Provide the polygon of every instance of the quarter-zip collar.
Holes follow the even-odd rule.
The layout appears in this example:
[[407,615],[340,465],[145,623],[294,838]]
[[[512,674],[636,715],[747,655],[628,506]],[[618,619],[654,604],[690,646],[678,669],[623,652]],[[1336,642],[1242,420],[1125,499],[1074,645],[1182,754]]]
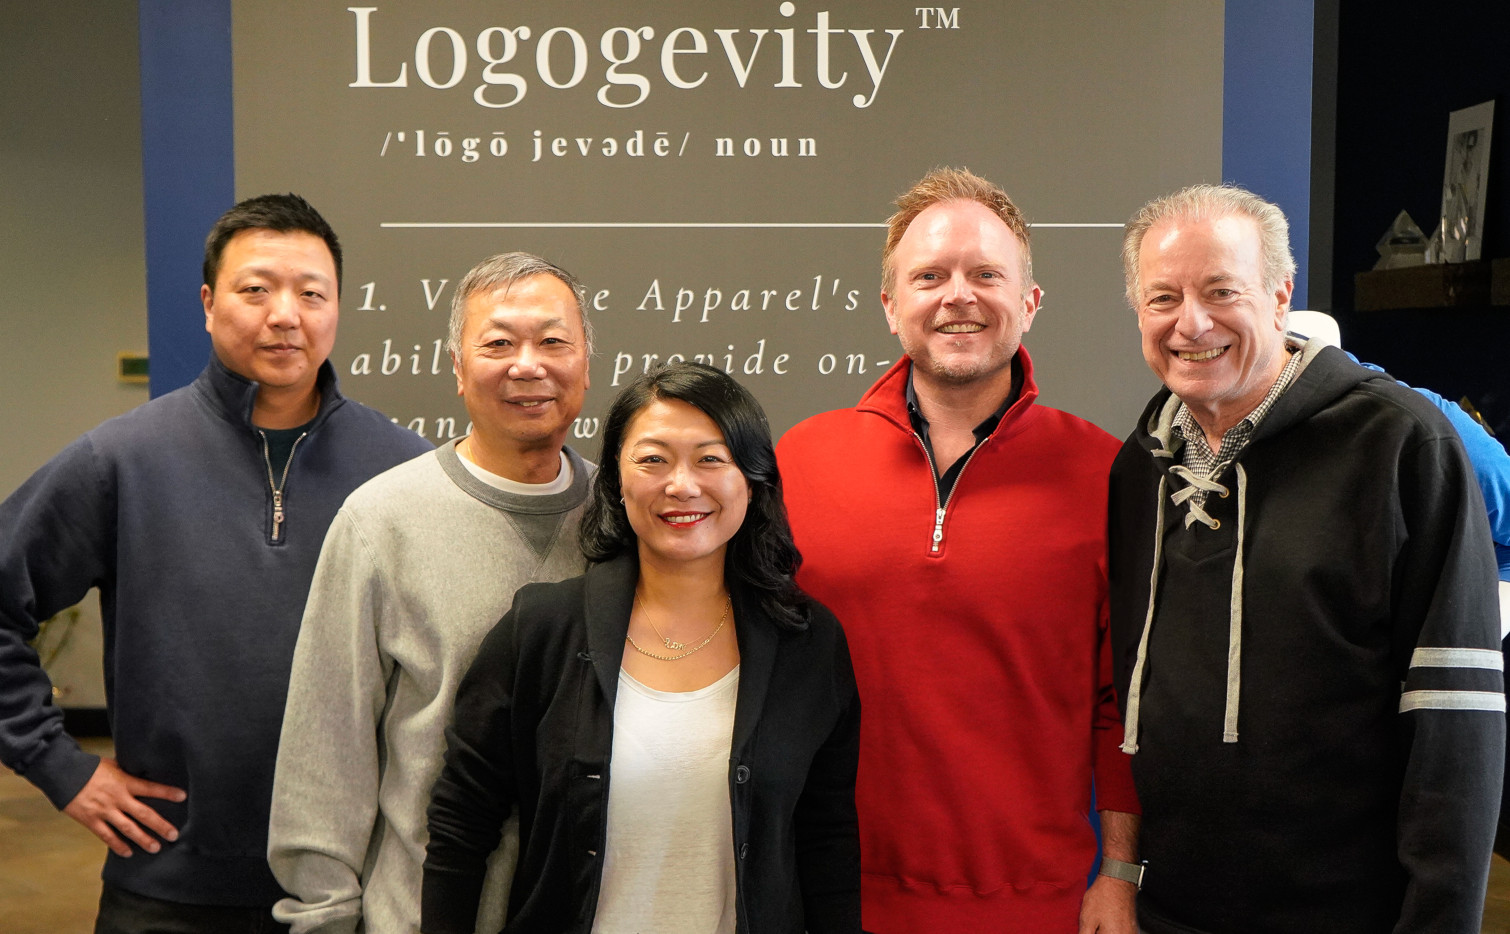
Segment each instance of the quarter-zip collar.
[[942,490],[940,472],[934,462],[930,447],[914,426],[909,398],[911,385],[911,360],[904,355],[862,396],[857,411],[880,415],[912,438],[926,463],[928,475],[934,490],[934,507],[926,549],[930,557],[941,558],[945,555],[945,531],[950,505],[974,458],[996,438],[1006,439],[1027,427],[1034,413],[1032,407],[1038,395],[1031,359],[1025,347],[1020,345],[1013,362],[1016,399],[1010,399],[994,428],[963,457],[949,490]]
[[[194,386],[206,403],[221,416],[234,424],[243,425],[249,430],[254,430],[252,418],[255,401],[260,384],[244,377],[227,368],[212,351],[209,364],[195,381]],[[316,389],[321,398],[317,413],[307,425],[311,433],[336,409],[346,402],[340,392],[338,378],[333,367],[327,359],[321,365],[317,374]]]
[[322,363],[317,375],[316,388],[321,397],[316,415],[304,427],[304,431],[294,443],[287,462],[276,468],[270,460],[266,435],[253,423],[253,412],[259,384],[230,370],[212,351],[210,362],[193,385],[200,398],[215,414],[247,432],[260,466],[265,469],[268,488],[266,544],[280,547],[285,543],[288,514],[286,497],[288,480],[294,455],[303,441],[317,430],[329,416],[346,401],[339,391],[337,375],[328,360]]
[[938,498],[940,502],[947,502],[960,473],[977,447],[991,435],[1008,409],[1018,396],[1022,383],[1022,371],[1013,360],[1012,365],[1012,378],[1008,393],[995,410],[972,429],[974,445],[950,465],[938,463],[930,435],[930,424],[923,414],[916,394],[913,376],[916,371],[910,371],[906,383],[906,401],[911,428],[923,445],[937,476]]
[[[907,393],[911,372],[911,359],[903,355],[864,393],[857,406],[857,410],[881,415],[909,434],[915,434],[908,411]],[[1025,346],[1020,346],[1013,364],[1021,370],[1021,387],[1016,398],[1007,408],[989,438],[1007,437],[1022,428],[1039,393],[1030,356]]]
[[[1010,406],[1016,399],[1021,389],[1022,373],[1013,362],[1013,379],[1007,395],[997,409],[975,426],[972,431],[978,442],[989,436],[993,431]],[[912,371],[909,370],[905,393],[909,416],[914,432],[923,437],[930,448],[929,435],[929,424],[921,410],[921,406],[916,394]]]

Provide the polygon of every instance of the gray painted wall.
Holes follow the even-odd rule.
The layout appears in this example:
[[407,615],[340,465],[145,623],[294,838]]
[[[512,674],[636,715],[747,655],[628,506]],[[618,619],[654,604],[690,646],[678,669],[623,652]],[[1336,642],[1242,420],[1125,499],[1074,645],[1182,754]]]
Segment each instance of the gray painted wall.
[[[0,228],[10,233],[0,263],[10,302],[0,307],[7,338],[0,353],[0,423],[8,455],[0,460],[0,494],[7,494],[64,445],[91,427],[146,400],[146,388],[116,380],[116,354],[146,350],[137,7],[131,0],[0,6],[1,55]],[[849,140],[857,162],[896,161],[878,178],[841,170],[843,159],[822,163],[835,219],[880,220],[890,196],[935,161],[963,162],[1004,183],[1037,221],[1119,221],[1146,197],[1220,171],[1221,8],[1179,0],[1110,12],[1083,0],[1052,13],[1039,6],[1019,30],[983,22],[984,44],[965,60],[994,63],[980,97],[984,120],[970,95],[951,96],[967,117],[930,128],[915,117],[939,90],[928,81],[905,82],[908,55],[901,55],[876,113],[888,118],[864,124],[839,101],[818,125],[829,142]],[[671,294],[681,283],[725,288],[808,283],[816,272],[841,277],[864,297],[855,311],[818,321],[772,321],[771,337],[810,344],[837,325],[849,335],[832,348],[895,358],[875,297],[876,229],[824,239],[801,237],[730,278],[718,257],[744,255],[757,237],[688,238],[689,250],[669,252],[611,275],[613,252],[583,233],[401,238],[398,262],[374,229],[392,195],[387,188],[343,189],[353,158],[330,157],[331,141],[353,139],[349,124],[367,122],[371,128],[440,125],[427,95],[402,116],[378,109],[319,123],[313,136],[286,119],[291,97],[349,100],[351,13],[339,4],[316,18],[329,27],[284,87],[258,69],[257,43],[291,44],[278,16],[310,13],[287,3],[238,5],[238,82],[249,79],[238,97],[238,194],[300,189],[326,210],[351,249],[342,337],[335,356],[351,394],[403,417],[452,411],[465,423],[444,371],[401,387],[351,375],[351,361],[390,336],[401,353],[438,335],[437,322],[417,313],[420,277],[455,279],[477,258],[497,248],[527,246],[557,255],[596,285],[614,285],[616,312],[598,318],[610,351],[597,363],[590,407],[600,413],[611,396],[613,350],[677,349],[682,329],[629,314],[651,275]],[[1134,320],[1122,303],[1116,258],[1119,230],[1042,230],[1035,235],[1036,266],[1049,300],[1027,342],[1038,363],[1044,401],[1090,417],[1120,436],[1155,385],[1139,360]],[[74,644],[53,670],[69,704],[100,704],[97,607],[87,600]],[[814,399],[807,380],[759,385],[778,431],[815,409],[851,404],[875,373],[835,380],[824,399]],[[1128,83],[1130,63],[1166,29],[1211,36],[1203,54]],[[676,99],[659,86],[654,100],[625,126],[717,123],[718,95]],[[361,310],[361,283],[374,280],[408,307],[406,327]],[[1150,150],[1166,111],[1197,125],[1175,152]],[[749,213],[758,213],[770,172],[763,166],[740,166],[726,190],[755,192]],[[532,126],[554,127],[563,115],[554,101],[514,126],[515,146],[527,146]],[[384,35],[412,38],[399,24],[434,25],[422,4],[405,16],[385,11]],[[598,132],[611,124],[605,111],[588,101],[566,129]],[[779,27],[773,4],[754,3],[722,16]],[[741,359],[764,331],[735,329],[698,344],[739,343]],[[681,2],[667,21],[716,25],[701,4]],[[867,5],[844,3],[846,25],[886,25]],[[744,114],[752,126],[786,119],[784,110],[755,107]],[[601,173],[564,171],[553,182],[602,182]],[[477,122],[476,107],[453,105],[456,127]],[[575,8],[542,7],[562,22],[576,22]],[[627,214],[675,199],[625,201]],[[418,208],[448,189],[420,188]],[[1061,82],[1052,69],[1069,67],[1082,81]],[[678,187],[687,179],[673,171],[656,183]],[[408,253],[420,241],[430,256],[418,264]],[[940,38],[909,31],[909,45]],[[812,7],[786,25],[807,26]],[[803,192],[801,173],[782,180]],[[264,109],[277,120],[254,122]]]
[[[70,2],[0,4],[0,36],[6,37],[0,56],[0,191],[0,229],[6,232],[0,267],[6,295],[0,310],[4,338],[0,345],[0,431],[6,455],[0,459],[0,494],[8,495],[42,464],[82,432],[147,400],[146,386],[123,384],[115,378],[118,352],[144,352],[147,347],[136,3],[131,0],[77,0]],[[65,705],[103,705],[98,604],[93,595],[83,605],[70,644],[51,669]]]
[[[233,11],[237,196],[292,189],[307,197],[333,222],[349,252],[340,333],[332,358],[346,391],[438,441],[464,433],[467,419],[440,345],[453,288],[474,262],[505,249],[537,252],[575,272],[593,293],[599,355],[573,444],[590,458],[598,452],[594,430],[618,387],[642,369],[648,356],[709,354],[761,399],[777,434],[815,412],[853,405],[900,350],[883,321],[878,285],[883,229],[779,226],[793,224],[880,224],[891,212],[891,200],[933,164],[966,165],[1008,190],[1033,224],[1034,270],[1048,297],[1025,343],[1034,360],[1041,398],[1123,436],[1157,386],[1141,358],[1135,318],[1123,300],[1119,226],[1143,202],[1187,183],[1222,179],[1223,5],[1195,0],[1109,5],[1090,0],[963,6],[944,29],[916,3],[663,0],[655,4],[448,1],[351,8],[278,0],[236,0]],[[642,102],[611,80],[600,36],[623,57],[630,26],[652,33],[622,72],[647,82]],[[500,29],[530,29],[492,78],[513,77],[525,91],[487,83],[476,39],[491,36],[493,56],[505,54]],[[881,82],[860,55],[860,33],[888,63]],[[707,48],[667,66],[668,47]],[[790,83],[783,76],[782,35],[791,41]],[[729,55],[753,61],[742,80]],[[772,156],[770,140],[785,141],[787,156]],[[748,308],[734,304],[744,289],[756,297]],[[611,227],[712,223],[718,227]],[[815,48],[821,22],[833,41]],[[670,144],[661,156],[650,151],[657,137]],[[643,136],[641,156],[623,141]],[[692,304],[677,316],[678,292]]]

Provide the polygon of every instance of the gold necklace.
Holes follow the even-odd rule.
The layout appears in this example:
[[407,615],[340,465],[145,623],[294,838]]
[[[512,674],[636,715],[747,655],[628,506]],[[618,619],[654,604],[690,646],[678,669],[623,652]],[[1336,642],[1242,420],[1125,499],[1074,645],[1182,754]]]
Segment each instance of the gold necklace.
[[686,643],[678,642],[665,637],[651,619],[637,593],[633,601],[640,607],[642,616],[666,647],[674,651],[682,651],[680,655],[662,655],[651,652],[638,645],[626,631],[626,639],[634,649],[644,655],[658,660],[671,661],[679,660],[695,653],[710,643],[719,633],[726,623],[731,610],[732,598],[727,596],[723,613],[717,625],[709,635],[696,645],[689,647]]

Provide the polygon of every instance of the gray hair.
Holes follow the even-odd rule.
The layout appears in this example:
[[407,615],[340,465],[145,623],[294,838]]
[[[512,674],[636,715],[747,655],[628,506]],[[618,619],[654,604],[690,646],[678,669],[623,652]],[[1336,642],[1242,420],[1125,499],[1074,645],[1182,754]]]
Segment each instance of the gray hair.
[[574,297],[584,333],[586,352],[590,358],[594,350],[595,334],[587,313],[586,289],[575,276],[558,266],[536,255],[524,252],[507,252],[490,257],[480,262],[467,273],[453,294],[449,324],[447,348],[452,355],[459,354],[467,301],[474,295],[510,286],[514,283],[538,275],[552,275],[569,288]]
[[1287,219],[1278,207],[1247,190],[1232,184],[1217,185],[1201,184],[1188,187],[1149,202],[1140,209],[1126,225],[1122,253],[1127,301],[1135,309],[1139,306],[1138,279],[1141,245],[1149,229],[1166,220],[1177,219],[1197,221],[1236,215],[1251,218],[1258,227],[1265,291],[1272,292],[1284,281],[1293,280],[1296,268],[1289,241]]

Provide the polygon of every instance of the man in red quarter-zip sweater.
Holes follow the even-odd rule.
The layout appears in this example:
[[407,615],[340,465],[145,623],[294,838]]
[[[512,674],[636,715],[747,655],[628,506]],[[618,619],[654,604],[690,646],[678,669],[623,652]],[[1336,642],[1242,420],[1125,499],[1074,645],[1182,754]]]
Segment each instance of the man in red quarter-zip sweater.
[[[1113,695],[1107,619],[1106,482],[1117,440],[1082,419],[1037,404],[1032,360],[1020,345],[1043,296],[1032,277],[1026,222],[1003,190],[965,170],[938,168],[898,199],[883,256],[882,306],[905,354],[863,397],[858,406],[809,418],[782,437],[778,454],[791,523],[803,558],[799,584],[834,610],[848,634],[864,711],[857,799],[861,823],[863,924],[877,934],[1003,930],[1129,934],[1135,930],[1137,808]],[[1093,780],[1106,838],[1101,875],[1086,889],[1097,846],[1090,820]]]

